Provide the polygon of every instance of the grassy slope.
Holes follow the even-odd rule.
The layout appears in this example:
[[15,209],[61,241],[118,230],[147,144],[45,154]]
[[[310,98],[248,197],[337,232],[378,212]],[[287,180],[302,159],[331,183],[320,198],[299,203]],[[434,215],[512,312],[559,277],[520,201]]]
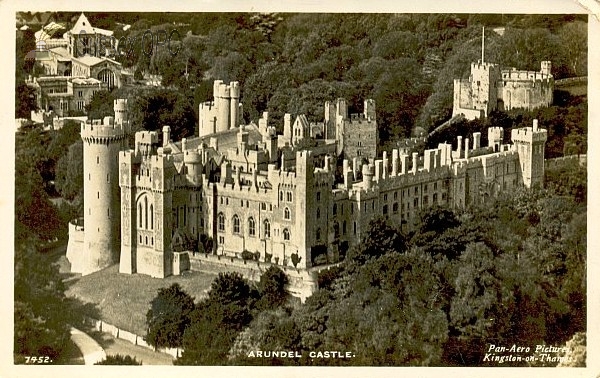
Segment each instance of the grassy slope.
[[205,296],[215,275],[197,272],[188,272],[182,276],[173,276],[162,279],[137,274],[131,275],[118,273],[118,264],[100,271],[68,282],[67,296],[79,298],[84,301],[96,304],[103,320],[122,329],[129,331],[141,336],[146,335],[146,314],[150,306],[150,302],[157,294],[159,288],[168,287],[173,283],[178,282],[187,293],[194,297],[196,301]]

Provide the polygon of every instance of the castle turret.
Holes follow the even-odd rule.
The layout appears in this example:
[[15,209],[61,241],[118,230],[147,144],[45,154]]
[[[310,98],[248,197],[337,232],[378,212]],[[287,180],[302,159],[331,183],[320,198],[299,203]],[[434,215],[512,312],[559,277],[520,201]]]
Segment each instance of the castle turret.
[[515,148],[519,156],[520,167],[523,185],[529,188],[538,185],[543,187],[544,175],[544,155],[545,143],[547,139],[547,130],[538,128],[538,120],[534,118],[532,127],[521,128],[512,130],[511,138]]
[[114,120],[115,124],[120,125],[127,125],[128,123],[127,110],[127,99],[115,99],[114,102],[114,114],[115,112]]
[[367,190],[371,189],[374,175],[374,166],[371,164],[364,164],[362,169],[363,181],[363,189]]
[[304,194],[305,200],[295,201],[296,226],[294,239],[297,246],[297,253],[301,260],[298,266],[303,267],[310,266],[311,260],[311,247],[317,243],[316,232],[318,228],[317,222],[322,222],[321,216],[325,216],[325,211],[321,209],[325,200],[324,195],[325,191],[319,191],[315,184],[314,164],[311,151],[298,151],[296,154],[296,192]]
[[241,113],[239,107],[240,109],[239,97],[240,99],[240,89],[239,82],[235,81],[230,83],[230,129],[235,128],[239,126],[239,118]]
[[503,142],[503,128],[499,127],[491,127],[489,128],[488,129],[488,146],[493,148],[495,152],[499,152],[501,148],[501,146]]
[[393,149],[392,154],[392,176],[397,176],[398,174],[398,167],[399,157],[399,153],[398,149]]
[[541,64],[541,73],[545,75],[551,75],[552,64],[551,61],[542,61]]
[[324,139],[335,139],[336,135],[336,114],[335,107],[328,101],[326,101],[324,107]]
[[225,131],[230,127],[229,117],[230,119],[230,104],[231,100],[230,93],[230,87],[219,80],[220,81],[215,81],[215,86],[216,92],[214,93],[215,99],[215,104],[217,108],[217,125],[216,132]]
[[285,139],[287,142],[291,142],[292,136],[291,114],[287,113],[284,116],[284,130],[283,135]]
[[118,261],[121,214],[120,205],[118,153],[126,146],[127,135],[125,106],[127,101],[115,100],[115,121],[102,124],[97,122],[83,124],[81,130],[81,136],[84,148],[83,158],[84,188],[84,219],[85,231],[83,249],[80,256],[72,257],[72,271],[86,275],[110,266]]
[[199,181],[202,170],[201,158],[197,150],[187,150],[183,152],[184,154],[184,162],[187,169],[187,173],[188,179],[194,183],[198,183]]
[[413,152],[412,155],[412,173],[415,174],[418,170],[418,163],[419,161],[418,154],[417,152]]
[[479,132],[474,132],[473,135],[473,150],[476,150],[480,148],[481,140],[481,133]]
[[492,111],[497,109],[498,95],[497,83],[502,78],[500,68],[497,64],[477,62],[471,64],[471,83],[472,105],[473,109],[481,110],[484,112],[483,116],[487,116]]
[[168,126],[163,126],[163,147],[167,146],[170,142],[170,127]]
[[376,120],[376,116],[375,101],[372,99],[368,99],[364,101],[364,115],[367,120],[371,120],[374,121]]

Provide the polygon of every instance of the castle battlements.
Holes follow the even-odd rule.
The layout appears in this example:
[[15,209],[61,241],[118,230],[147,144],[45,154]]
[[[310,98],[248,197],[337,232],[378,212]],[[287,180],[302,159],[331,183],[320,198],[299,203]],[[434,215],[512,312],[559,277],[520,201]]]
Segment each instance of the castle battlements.
[[554,79],[552,75],[544,73],[537,71],[521,71],[514,68],[510,70],[502,70],[502,79],[505,81],[523,81],[543,83],[552,83]]
[[495,69],[499,67],[497,64],[488,62],[483,62],[483,64],[480,60],[477,62],[472,62],[471,65],[471,70],[485,70],[483,71]]
[[213,84],[213,96],[214,100],[205,102],[199,105],[199,125],[198,134],[200,137],[238,127],[240,122],[243,106],[239,103],[240,93],[240,89],[239,82],[233,82],[226,84],[221,80],[215,80]]
[[350,117],[346,119],[351,122],[375,122],[375,120],[368,118],[365,114],[361,113],[352,113],[354,114],[350,114]]
[[82,123],[81,128],[81,137],[85,140],[91,143],[95,141],[99,143],[105,143],[108,139],[113,140],[117,140],[125,138],[127,131],[123,125],[115,124],[113,117],[105,117],[105,123],[100,123],[100,120],[93,120],[96,122],[90,123]]
[[547,139],[547,130],[538,128],[538,119],[534,119],[532,127],[527,127],[516,129],[511,130],[511,140],[514,142],[525,142],[529,143],[538,142],[545,142]]

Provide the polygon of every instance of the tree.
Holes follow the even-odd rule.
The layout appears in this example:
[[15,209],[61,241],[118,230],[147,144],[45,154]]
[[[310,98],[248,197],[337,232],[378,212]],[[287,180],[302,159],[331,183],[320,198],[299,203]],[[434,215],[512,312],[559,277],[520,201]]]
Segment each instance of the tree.
[[256,300],[257,294],[239,273],[228,272],[219,274],[212,283],[207,298],[198,303],[191,316],[191,325],[184,331],[182,344],[184,351],[181,357],[177,359],[176,364],[183,365],[214,365],[223,364],[232,345],[239,332],[251,322],[252,316],[251,310]]
[[192,297],[182,290],[179,284],[175,283],[167,288],[162,288],[158,290],[158,294],[151,302],[151,307],[146,315],[148,328],[146,340],[149,344],[158,347],[180,347],[182,343],[184,331],[191,323],[190,315],[194,308],[194,302]]
[[44,190],[44,183],[40,175],[36,169],[31,167],[31,163],[27,159],[21,160],[17,157],[15,165],[16,166],[15,183],[15,219],[17,226],[21,225],[37,236],[42,240],[51,240],[58,236],[61,228],[61,224],[56,209],[49,200],[47,194]]
[[[194,317],[192,323],[185,331],[183,339],[183,351],[181,356],[175,361],[175,365],[223,365],[227,359],[227,355],[235,339],[238,334],[239,330],[222,323],[215,318],[211,307],[216,305],[206,307],[206,303],[199,305]],[[204,312],[206,309],[208,313]]]
[[413,58],[417,56],[419,51],[419,39],[415,34],[409,31],[397,30],[399,31],[392,31],[379,38],[373,49],[373,56],[379,56],[385,59],[397,59],[403,57],[409,57]]
[[35,91],[24,83],[17,83],[15,90],[15,118],[25,118],[29,119],[31,116],[31,111],[37,110],[37,106],[35,102]]
[[107,355],[105,359],[95,364],[96,365],[142,365],[142,361],[139,361],[134,357],[127,355],[115,354],[117,355]]
[[150,131],[156,130],[160,132],[165,124],[170,126],[173,140],[178,140],[184,137],[194,135],[196,127],[196,119],[192,104],[188,98],[178,91],[173,89],[162,89],[152,89],[140,95],[133,100],[129,108],[130,121],[133,125],[137,125],[143,129]]
[[288,297],[288,293],[285,287],[288,282],[288,278],[282,270],[275,266],[270,266],[261,276],[259,286],[259,290],[261,297],[258,304],[258,308],[270,309],[275,308],[284,304]]
[[238,335],[228,354],[228,358],[235,364],[250,365],[287,365],[294,364],[295,361],[288,358],[268,358],[270,359],[247,357],[251,351],[263,351],[276,350],[287,351],[300,349],[300,332],[294,321],[286,311],[282,309],[266,310],[260,313],[245,330]]
[[65,316],[65,288],[56,266],[52,264],[47,257],[37,252],[35,238],[30,235],[16,240],[15,248],[14,315],[14,350],[16,363],[24,363],[24,356],[46,356],[53,360],[57,360],[61,354],[70,337],[68,322],[72,319],[72,315]]
[[[433,260],[419,251],[412,251],[405,254],[391,252],[381,257],[367,261],[351,278],[351,288],[348,296],[332,303],[328,311],[323,350],[353,350],[357,356],[347,363],[355,365],[395,366],[400,365],[435,365],[440,363],[444,344],[447,339],[448,327],[446,315],[442,309],[443,302],[439,295],[440,283],[433,271]],[[339,360],[332,363],[339,364]]]
[[359,246],[351,249],[349,253],[349,260],[354,261],[360,265],[367,261],[370,258],[381,256],[388,252],[399,252],[403,250],[405,245],[403,236],[395,229],[383,218],[379,217],[370,221],[369,225]]
[[105,90],[95,91],[89,103],[85,106],[87,114],[89,119],[102,119],[106,116],[114,116],[114,98],[111,92]]
[[588,32],[587,33],[588,26],[586,22],[576,21],[577,22],[567,23],[561,27],[558,33],[561,48],[563,49],[570,71],[570,75],[577,76],[583,76],[587,75],[587,48],[588,42],[587,38]]
[[56,173],[55,186],[59,194],[64,198],[68,200],[72,200],[76,198],[82,198],[83,192],[83,144],[82,140],[78,140],[69,147],[67,154],[61,157],[58,161],[56,167]]
[[245,306],[253,302],[255,294],[246,280],[238,272],[225,272],[218,275],[211,284],[211,287],[208,293],[208,301],[221,304],[228,304],[233,303]]
[[[457,267],[456,274],[453,284],[456,293],[452,299],[451,307],[449,312],[450,324],[454,336],[446,352],[446,359],[459,364],[471,365],[480,363],[483,351],[486,343],[499,337],[511,327],[510,316],[514,308],[514,299],[512,294],[495,275],[495,261],[491,250],[482,243],[469,244],[456,263]],[[457,355],[461,351],[469,351]]]

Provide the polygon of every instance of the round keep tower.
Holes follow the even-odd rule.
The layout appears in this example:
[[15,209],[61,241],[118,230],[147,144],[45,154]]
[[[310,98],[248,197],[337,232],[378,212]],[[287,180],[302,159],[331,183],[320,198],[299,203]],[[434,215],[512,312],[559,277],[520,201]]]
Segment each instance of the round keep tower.
[[82,125],[81,136],[84,146],[84,226],[85,230],[82,255],[76,263],[72,262],[72,271],[86,275],[104,268],[118,261],[120,245],[119,241],[120,233],[120,203],[118,157],[121,150],[126,147],[128,130],[125,110],[126,100],[116,100],[114,105],[115,111],[115,117],[105,117],[103,122],[93,121]]

